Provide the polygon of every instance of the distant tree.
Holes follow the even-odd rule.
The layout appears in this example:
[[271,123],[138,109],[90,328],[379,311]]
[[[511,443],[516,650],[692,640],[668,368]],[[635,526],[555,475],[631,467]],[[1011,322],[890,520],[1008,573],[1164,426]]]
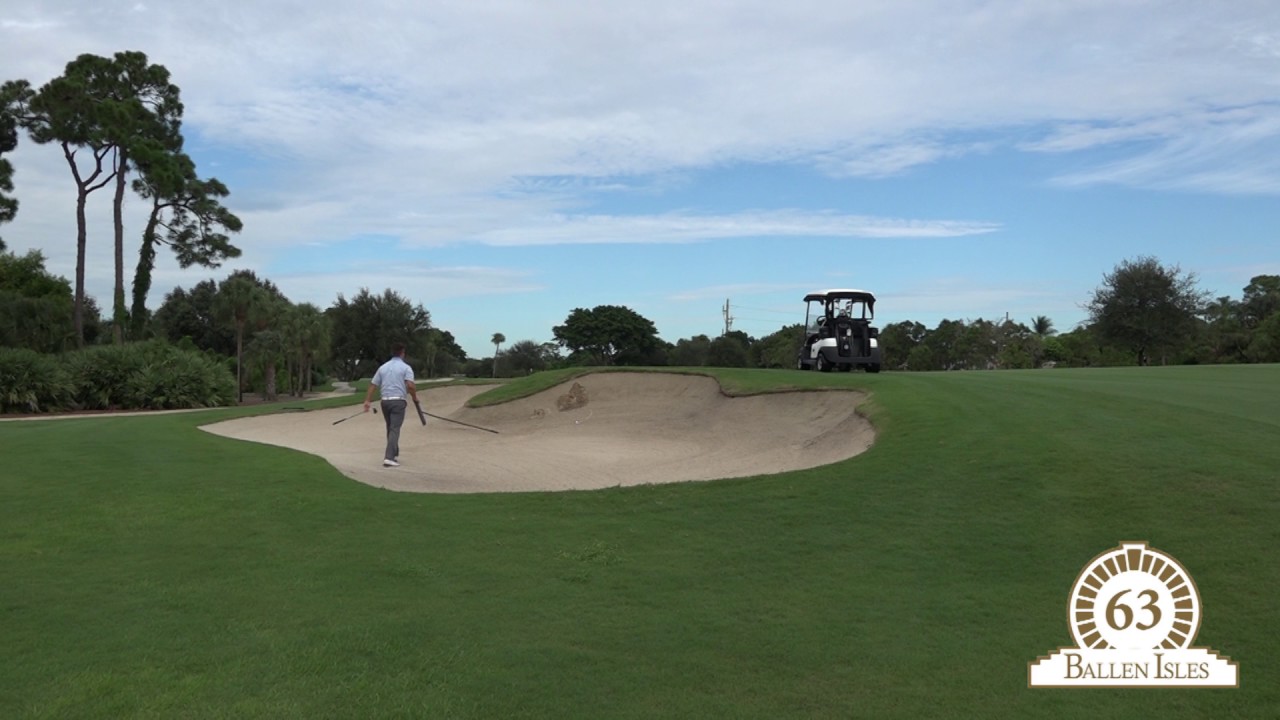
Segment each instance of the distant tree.
[[418,362],[430,354],[430,344],[441,336],[431,336],[430,314],[420,304],[415,305],[392,289],[387,289],[380,295],[372,295],[367,288],[363,288],[349,301],[340,294],[334,304],[325,312],[332,320],[331,358],[334,370],[342,380],[351,380],[370,375],[389,355],[391,346],[397,342],[405,342],[410,362]]
[[490,358],[471,358],[460,364],[461,371],[466,377],[473,378],[478,378],[487,377],[491,371],[492,362]]
[[187,290],[177,286],[169,293],[151,318],[157,335],[176,343],[187,337],[200,349],[214,352],[227,357],[235,357],[235,332],[219,322],[216,307],[218,292],[218,283],[213,280],[204,280]]
[[1042,315],[1038,315],[1032,320],[1031,330],[1036,336],[1042,339],[1056,334],[1053,321],[1049,317]]
[[539,347],[541,356],[546,365],[546,369],[553,369],[559,367],[564,359],[561,353],[561,346],[554,342],[542,342]]
[[997,358],[1000,351],[1000,333],[995,323],[980,318],[968,323],[961,322],[958,336],[949,358],[949,364],[957,369],[993,369],[998,366]]
[[795,368],[800,346],[804,338],[803,324],[798,323],[782,327],[773,333],[758,340],[751,345],[752,364],[764,368]]
[[924,369],[911,366],[910,359],[912,352],[926,340],[929,330],[922,323],[911,321],[900,321],[883,327],[879,331],[878,343],[882,353],[882,364],[886,369],[911,370]]
[[0,249],[0,347],[20,347],[43,353],[59,352],[73,339],[74,328],[72,321],[72,288],[66,279],[49,273],[45,268],[43,253],[33,249],[23,257]]
[[1092,298],[1086,306],[1094,329],[1102,340],[1132,350],[1141,366],[1148,364],[1153,353],[1167,352],[1187,344],[1195,330],[1195,319],[1208,299],[1207,293],[1197,289],[1195,273],[1184,272],[1177,266],[1166,268],[1154,257],[1141,257],[1135,260],[1125,260],[1110,273],[1104,275],[1103,284],[1095,290]]
[[[995,367],[1002,369],[1025,369],[1037,367],[1040,363],[1043,350],[1043,341],[1049,336],[1036,333],[1025,325],[1010,320],[1006,320],[995,327],[998,350],[994,362]],[[1046,332],[1053,334],[1052,323],[1050,322]]]
[[[0,87],[0,224],[9,222],[15,217],[18,207],[18,201],[9,195],[14,189],[12,164],[2,156],[17,148],[18,132],[18,119],[15,113],[16,106],[24,89],[20,84],[10,81]],[[0,240],[0,253],[5,250],[4,240]]]
[[707,362],[708,366],[721,367],[742,368],[751,366],[749,340],[743,340],[744,334],[729,333],[712,340],[708,349]]
[[656,327],[651,321],[624,306],[602,305],[591,309],[575,308],[562,324],[553,328],[553,335],[560,344],[586,362],[607,365],[620,365],[639,364],[652,360],[659,343]]
[[706,367],[712,340],[707,335],[702,334],[685,339],[681,339],[676,342],[668,354],[670,364],[675,366],[690,367]]
[[1252,278],[1249,284],[1244,288],[1241,306],[1243,320],[1249,328],[1257,327],[1274,314],[1280,311],[1280,275],[1260,275]]
[[1041,351],[1038,360],[1039,363],[1051,362],[1057,364],[1065,361],[1067,353],[1064,345],[1058,337],[1048,337],[1041,340]]
[[116,342],[123,342],[123,330],[128,322],[129,312],[125,299],[123,205],[128,176],[137,158],[152,163],[180,151],[182,140],[180,129],[183,108],[178,87],[170,82],[169,72],[164,66],[151,64],[144,53],[133,51],[117,52],[112,59],[83,55],[75,61],[88,64],[91,73],[99,73],[111,104],[102,119],[104,136],[116,147],[113,155],[115,190],[113,201],[115,282],[113,312]]
[[280,364],[287,361],[287,347],[285,338],[282,332],[270,329],[266,329],[255,332],[245,351],[246,355],[262,374],[263,383],[262,392],[262,400],[273,401],[278,400],[278,379],[277,370]]
[[1271,363],[1280,362],[1280,312],[1273,312],[1263,320],[1252,336],[1251,342],[1245,352],[1248,361],[1261,363]]
[[[466,357],[465,351],[462,350],[451,333],[434,328],[430,328],[426,335],[426,340],[423,344],[422,370],[427,377],[445,376],[457,372]],[[415,358],[410,358],[411,364]]]
[[557,359],[555,352],[557,346],[552,343],[544,343],[540,344],[532,340],[522,340],[512,344],[503,355],[503,366],[508,374],[514,376],[521,376],[548,369]]
[[244,378],[243,367],[245,330],[255,309],[268,300],[262,289],[247,277],[233,275],[223,282],[219,288],[216,305],[217,316],[224,321],[231,323],[235,330],[237,370],[237,401],[242,403]]
[[1203,322],[1200,333],[1201,347],[1195,358],[1197,362],[1214,363],[1231,363],[1244,361],[1246,349],[1250,343],[1250,331],[1245,326],[1243,304],[1227,296],[1221,296],[1206,305],[1203,311]]
[[328,356],[331,337],[330,320],[318,307],[309,302],[289,307],[283,332],[286,342],[286,348],[294,372],[289,373],[292,378],[291,391],[298,396],[311,391],[313,374],[316,360]]
[[226,187],[216,179],[202,180],[196,177],[194,163],[183,153],[163,153],[153,159],[142,160],[142,176],[134,181],[132,189],[144,198],[151,200],[151,210],[144,231],[132,287],[133,294],[131,312],[134,335],[141,336],[146,316],[146,299],[151,287],[157,245],[168,245],[175,252],[180,266],[185,269],[194,265],[217,269],[225,259],[239,257],[241,250],[231,244],[228,234],[242,230],[242,221],[220,203],[228,194]]
[[495,333],[492,337],[491,341],[495,346],[495,354],[493,360],[493,377],[497,378],[497,367],[501,344],[507,340],[502,333]]
[[967,328],[963,322],[954,320],[944,319],[932,330],[927,335],[924,341],[913,349],[908,358],[909,367],[913,370],[951,370],[966,367],[961,357],[965,350]]
[[[94,69],[97,64],[93,56],[83,56],[67,65],[64,74],[48,82],[37,92],[32,92],[24,80],[9,88],[21,124],[37,144],[56,143],[61,147],[76,187],[77,244],[73,317],[77,344],[84,344],[84,293],[87,237],[87,196],[109,184],[114,177],[114,167],[106,161],[116,150],[104,127],[109,123],[103,115],[111,105],[108,88]],[[83,169],[76,155],[86,149],[90,156]]]

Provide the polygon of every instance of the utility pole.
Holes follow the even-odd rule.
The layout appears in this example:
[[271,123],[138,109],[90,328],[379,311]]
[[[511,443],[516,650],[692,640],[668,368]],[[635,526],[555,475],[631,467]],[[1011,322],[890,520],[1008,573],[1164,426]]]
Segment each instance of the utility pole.
[[725,322],[724,335],[726,335],[731,331],[732,327],[733,318],[730,314],[730,301],[727,297],[723,309],[723,313]]

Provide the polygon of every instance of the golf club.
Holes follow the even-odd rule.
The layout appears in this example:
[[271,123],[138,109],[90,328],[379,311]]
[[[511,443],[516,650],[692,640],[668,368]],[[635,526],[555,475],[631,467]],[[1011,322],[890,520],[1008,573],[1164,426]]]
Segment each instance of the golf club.
[[[336,425],[345,421],[353,418],[364,413],[362,409],[361,411],[351,415],[347,417],[342,418],[333,422],[332,425]],[[375,407],[373,410],[374,414],[377,412]]]
[[500,434],[499,431],[448,418],[440,416],[420,410],[423,415],[429,416],[437,419],[488,432],[495,434]]

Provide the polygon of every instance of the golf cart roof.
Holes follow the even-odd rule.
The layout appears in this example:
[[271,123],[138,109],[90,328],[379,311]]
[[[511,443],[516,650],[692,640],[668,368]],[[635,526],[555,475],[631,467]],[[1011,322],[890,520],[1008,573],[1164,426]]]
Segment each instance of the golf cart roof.
[[866,302],[873,305],[875,301],[875,297],[871,292],[855,289],[835,289],[811,293],[804,298],[805,302],[815,301],[838,300],[850,300]]

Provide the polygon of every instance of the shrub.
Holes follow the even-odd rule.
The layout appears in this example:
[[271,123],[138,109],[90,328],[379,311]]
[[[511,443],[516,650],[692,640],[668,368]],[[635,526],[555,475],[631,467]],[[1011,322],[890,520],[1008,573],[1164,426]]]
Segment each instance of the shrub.
[[199,408],[233,404],[236,396],[233,376],[218,362],[200,353],[170,348],[163,355],[150,362],[128,379],[126,394],[131,407],[157,409]]
[[75,397],[81,406],[88,409],[112,409],[130,406],[127,387],[131,378],[142,371],[150,360],[147,356],[143,344],[93,346],[71,353],[67,357],[67,364],[74,386]]
[[173,346],[162,340],[152,340],[146,342],[92,347],[70,354],[67,362],[74,380],[76,398],[83,407],[97,409],[172,409],[207,407],[232,404],[235,396],[233,375],[220,360],[196,351]]
[[73,385],[66,371],[55,357],[40,354],[26,348],[0,348],[0,412],[39,412],[67,407],[73,396]]
[[220,358],[172,346],[162,340],[122,345],[94,346],[63,355],[43,355],[23,348],[0,348],[0,412],[38,412],[77,407],[89,409],[172,409],[208,407],[234,404],[236,394],[233,372],[227,369]]

